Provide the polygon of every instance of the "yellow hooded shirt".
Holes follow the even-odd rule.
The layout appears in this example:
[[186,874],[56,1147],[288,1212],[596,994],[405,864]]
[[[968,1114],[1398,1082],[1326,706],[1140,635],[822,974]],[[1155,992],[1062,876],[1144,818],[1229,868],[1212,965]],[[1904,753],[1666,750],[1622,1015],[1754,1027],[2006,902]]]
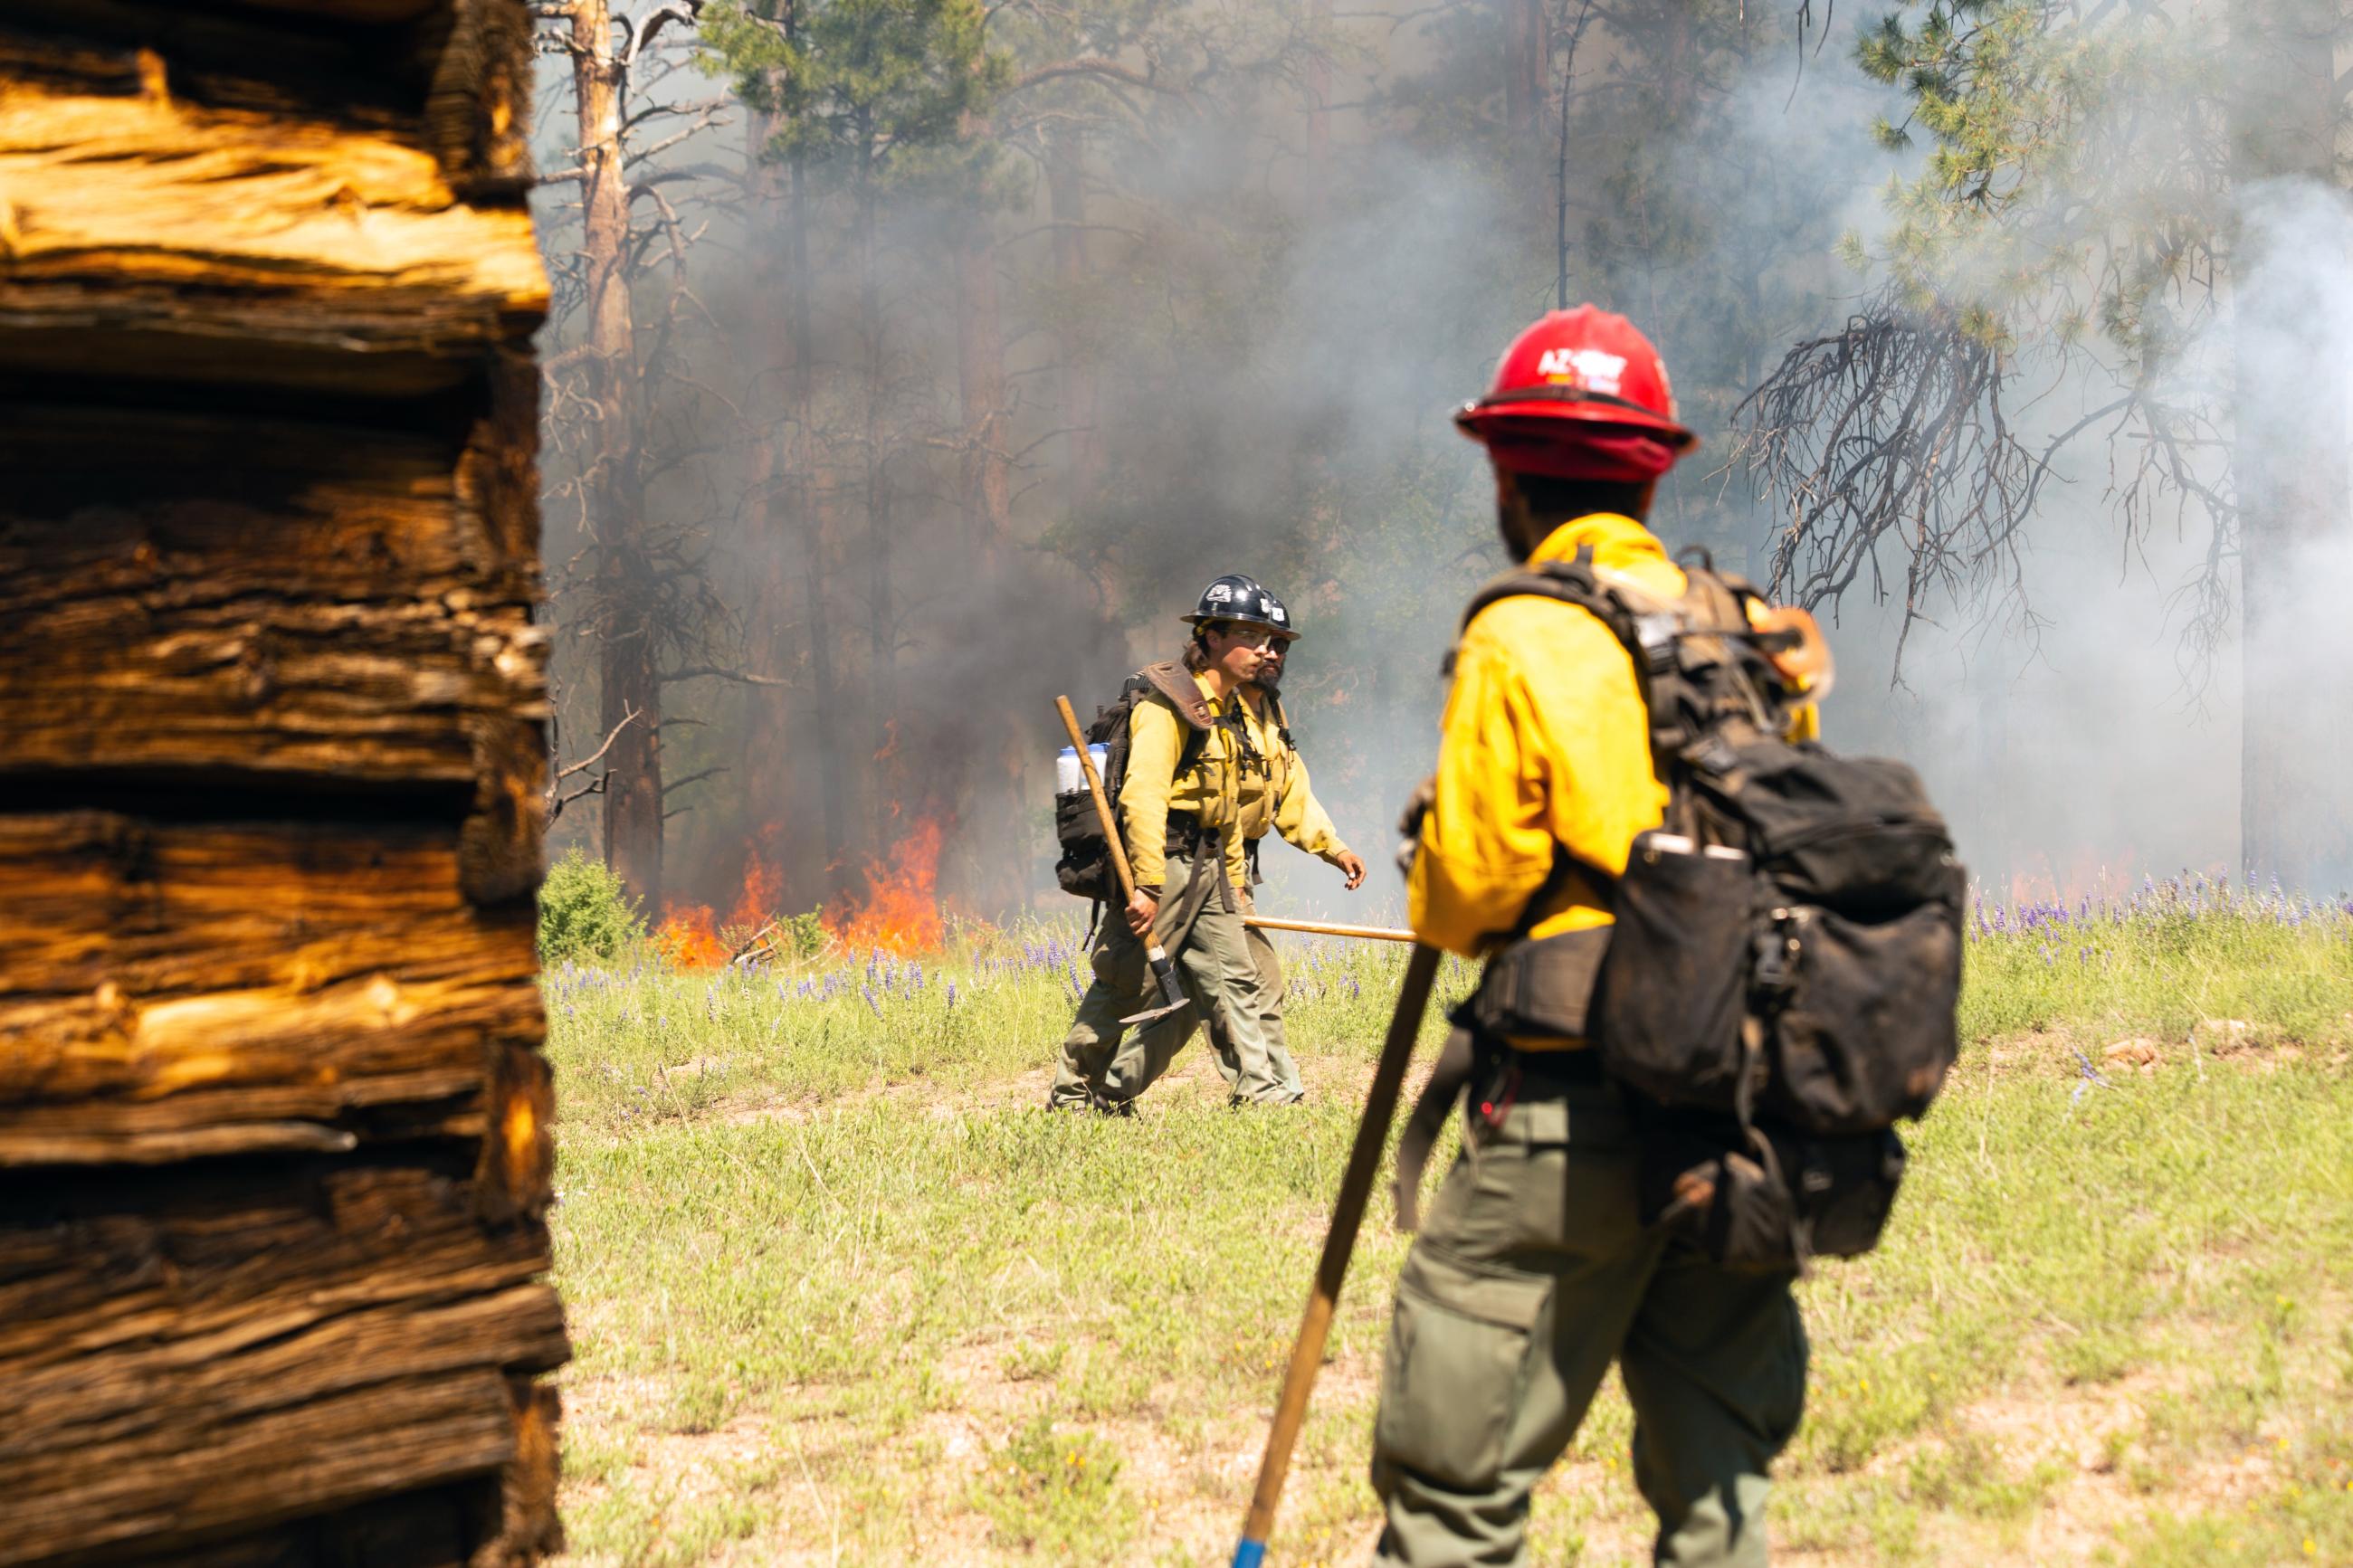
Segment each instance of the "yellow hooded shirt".
[[[1261,837],[1271,830],[1300,849],[1335,866],[1348,848],[1324,806],[1313,793],[1304,759],[1284,737],[1274,712],[1274,699],[1262,699],[1254,703],[1245,692],[1240,701],[1252,746],[1262,764],[1255,771],[1247,771],[1241,781],[1236,847]],[[1234,858],[1237,887],[1246,885],[1246,874],[1239,854]]]
[[[1578,863],[1615,877],[1624,872],[1634,837],[1662,823],[1668,794],[1652,771],[1647,715],[1630,654],[1599,619],[1575,605],[1535,596],[1514,596],[1489,605],[1469,623],[1458,646],[1452,686],[1443,713],[1434,805],[1423,820],[1409,888],[1410,924],[1421,941],[1466,956],[1481,956],[1508,936],[1552,868],[1556,842]],[[1555,530],[1532,553],[1529,564],[1570,560],[1590,544],[1596,567],[1661,600],[1680,599],[1686,581],[1655,537],[1631,518],[1607,513],[1580,517]],[[1539,937],[1609,923],[1608,884],[1599,877],[1576,876],[1540,910],[1530,935]]]

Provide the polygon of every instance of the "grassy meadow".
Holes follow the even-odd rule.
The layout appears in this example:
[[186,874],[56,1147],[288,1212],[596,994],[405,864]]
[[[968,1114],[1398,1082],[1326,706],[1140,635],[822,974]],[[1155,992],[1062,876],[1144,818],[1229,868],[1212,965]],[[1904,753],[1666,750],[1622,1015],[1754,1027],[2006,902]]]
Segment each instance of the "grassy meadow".
[[[556,1255],[578,1354],[565,1373],[565,1511],[574,1563],[1224,1563],[1403,958],[1398,948],[1285,938],[1292,1043],[1311,1090],[1303,1108],[1233,1112],[1198,1042],[1130,1121],[1046,1115],[1041,1100],[1085,963],[1075,926],[953,933],[947,952],[918,961],[840,953],[754,972],[554,966],[543,982],[563,1115]],[[2353,1564],[2353,916],[2191,884],[2149,889],[2126,904],[1978,910],[1969,945],[1962,1064],[1912,1143],[1915,1160],[1885,1244],[1867,1259],[1826,1265],[1800,1286],[1815,1351],[1808,1415],[1774,1503],[1777,1563]],[[1364,1473],[1388,1294],[1406,1246],[1377,1201],[1349,1281],[1270,1559],[1286,1568],[1363,1560],[1377,1524]],[[1648,1562],[1649,1521],[1625,1469],[1630,1415],[1612,1385],[1536,1501],[1534,1560],[1546,1565]],[[1471,972],[1450,963],[1440,991],[1467,990]]]

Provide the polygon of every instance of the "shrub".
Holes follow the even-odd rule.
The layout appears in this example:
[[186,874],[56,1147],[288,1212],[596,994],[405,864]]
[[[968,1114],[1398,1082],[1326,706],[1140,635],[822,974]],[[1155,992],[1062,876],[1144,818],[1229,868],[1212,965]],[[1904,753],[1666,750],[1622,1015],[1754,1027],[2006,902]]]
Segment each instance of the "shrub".
[[786,917],[779,926],[780,945],[787,948],[795,957],[805,960],[817,957],[824,952],[828,939],[828,933],[822,922],[821,910],[813,910],[805,913]]
[[589,858],[575,847],[570,849],[550,868],[539,894],[538,951],[543,963],[614,961],[646,935],[644,924],[618,876],[600,860]]

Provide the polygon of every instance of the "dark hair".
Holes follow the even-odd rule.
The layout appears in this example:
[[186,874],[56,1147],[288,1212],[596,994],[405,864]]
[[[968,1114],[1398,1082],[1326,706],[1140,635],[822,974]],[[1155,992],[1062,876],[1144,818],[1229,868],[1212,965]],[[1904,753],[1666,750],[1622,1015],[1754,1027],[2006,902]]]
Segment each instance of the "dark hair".
[[1644,484],[1566,479],[1524,472],[1514,475],[1514,484],[1538,525],[1552,526],[1599,511],[1615,513],[1644,521],[1647,509],[1643,495]]
[[1191,639],[1187,645],[1181,657],[1181,663],[1189,673],[1199,674],[1210,668],[1211,661],[1206,640],[1213,630],[1224,628],[1229,624],[1222,621],[1208,621],[1195,624]]

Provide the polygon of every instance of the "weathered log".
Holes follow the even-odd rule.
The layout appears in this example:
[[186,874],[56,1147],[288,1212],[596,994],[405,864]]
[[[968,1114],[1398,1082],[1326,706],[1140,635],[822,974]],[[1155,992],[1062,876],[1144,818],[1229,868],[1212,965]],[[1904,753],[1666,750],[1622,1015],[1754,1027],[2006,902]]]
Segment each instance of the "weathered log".
[[[138,52],[136,90],[102,92],[20,66],[0,76],[0,365],[47,372],[414,395],[459,385],[476,374],[483,355],[528,334],[546,311],[546,287],[524,208],[465,203],[437,153],[420,145],[332,121],[201,104],[174,97],[165,58],[151,47]],[[484,70],[514,72],[487,58],[451,67],[454,83],[479,82]],[[464,49],[512,52],[478,26]]]
[[530,487],[534,397],[527,365],[501,367],[491,412],[455,434],[374,430],[340,419],[0,403],[0,468],[13,481],[0,500],[0,704],[10,715],[12,743],[0,752],[0,780],[80,775],[220,783],[255,774],[305,787],[442,792],[448,816],[467,815],[467,890],[481,902],[517,897],[536,884],[544,771],[544,632],[531,623],[537,540]]
[[[472,203],[518,201],[533,176],[527,145],[530,26],[522,7],[500,0],[248,0],[247,12],[146,0],[14,0],[0,30],[0,76],[95,98],[140,96],[159,78],[173,97],[199,107],[333,124],[433,153],[454,191]],[[289,15],[274,17],[248,14],[270,7]]]
[[[545,1444],[545,1411],[535,1394],[518,1401],[510,1380],[560,1364],[569,1351],[554,1292],[535,1279],[546,1263],[544,1233],[531,1226],[485,1232],[467,1181],[425,1169],[337,1163],[290,1173],[280,1164],[164,1178],[122,1177],[0,1195],[0,1385],[9,1389],[11,1418],[0,1426],[0,1496],[35,1500],[0,1534],[0,1564],[65,1560],[135,1542],[147,1553],[467,1476],[503,1472]],[[525,1527],[531,1502],[509,1490]]]
[[14,0],[0,21],[0,1564],[518,1568],[557,1548],[555,1393],[538,1380],[569,1353],[546,1269],[553,1101],[533,953],[546,704],[536,607],[536,378],[528,344],[547,294],[523,200],[529,17],[522,0]]
[[374,1138],[460,1137],[482,1142],[481,1173],[498,1215],[539,1212],[550,1166],[545,1068],[533,1049],[543,1030],[529,906],[484,910],[464,896],[453,829],[418,826],[168,824],[88,813],[0,817],[0,951],[10,954],[0,985],[0,1166],[104,1161],[151,1163],[208,1153],[334,1149]]

